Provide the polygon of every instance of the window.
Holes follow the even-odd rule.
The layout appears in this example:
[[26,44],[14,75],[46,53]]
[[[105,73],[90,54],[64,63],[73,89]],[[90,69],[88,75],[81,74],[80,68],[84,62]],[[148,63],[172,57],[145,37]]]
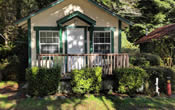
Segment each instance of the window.
[[111,51],[111,39],[110,35],[111,37],[111,32],[107,31],[103,31],[101,32],[94,32],[94,39],[93,43],[94,49],[94,53],[110,53]]
[[43,54],[52,54],[59,53],[59,32],[57,31],[40,31],[40,53]]

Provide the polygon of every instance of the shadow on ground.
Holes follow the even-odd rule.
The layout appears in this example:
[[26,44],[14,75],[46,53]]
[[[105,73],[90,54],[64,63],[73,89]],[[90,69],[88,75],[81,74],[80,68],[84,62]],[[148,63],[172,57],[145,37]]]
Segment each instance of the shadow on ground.
[[37,97],[32,98],[28,98],[19,90],[12,87],[5,87],[7,88],[0,89],[0,110],[63,110],[61,109],[68,110],[98,110],[96,109],[103,110],[140,110],[157,109],[164,110],[166,109],[171,110],[175,110],[175,98],[165,98],[167,97],[161,98],[141,97],[131,98],[127,97],[123,98],[118,96],[112,95],[100,95],[96,96],[92,95],[78,96],[73,96],[71,97],[62,95],[58,96],[51,96],[43,98],[35,98]]

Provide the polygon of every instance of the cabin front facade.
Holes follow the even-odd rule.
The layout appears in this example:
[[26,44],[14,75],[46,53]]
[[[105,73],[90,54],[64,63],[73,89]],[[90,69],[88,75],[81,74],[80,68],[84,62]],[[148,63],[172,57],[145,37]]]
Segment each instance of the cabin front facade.
[[121,44],[121,29],[130,25],[130,22],[116,14],[110,11],[106,8],[96,2],[92,0],[59,0],[49,5],[49,6],[31,14],[15,23],[21,26],[27,24],[28,28],[28,41],[29,45],[28,50],[29,55],[28,61],[30,67],[37,66],[48,67],[52,67],[57,64],[61,64],[63,73],[71,72],[74,69],[80,69],[86,66],[90,67],[99,66],[103,67],[104,73],[111,74],[113,69],[119,67],[129,67],[129,59],[128,54],[120,54]]

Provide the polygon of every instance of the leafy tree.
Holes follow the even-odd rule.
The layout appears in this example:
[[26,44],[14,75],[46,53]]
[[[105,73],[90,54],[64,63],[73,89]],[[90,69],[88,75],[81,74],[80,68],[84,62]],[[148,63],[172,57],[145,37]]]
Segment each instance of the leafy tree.
[[[131,29],[127,30],[128,34],[128,40],[134,43],[136,41],[140,38],[146,35],[150,32],[157,28],[165,25],[170,24],[175,22],[175,1],[173,0],[141,0],[137,2],[137,5],[135,5],[136,8],[140,10],[141,15],[139,16],[131,16],[130,18],[134,23],[134,25],[129,28]],[[141,52],[145,52],[154,53],[160,55],[161,57],[170,56],[171,47],[174,47],[175,45],[175,41],[174,39],[166,38],[166,36],[163,40],[151,42],[152,43],[146,43],[140,44],[140,46]]]

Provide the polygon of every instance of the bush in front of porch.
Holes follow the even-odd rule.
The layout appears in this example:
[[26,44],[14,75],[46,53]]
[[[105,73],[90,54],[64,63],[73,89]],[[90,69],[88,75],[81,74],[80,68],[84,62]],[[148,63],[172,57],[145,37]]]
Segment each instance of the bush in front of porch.
[[93,68],[86,68],[79,70],[74,70],[72,73],[72,81],[71,79],[72,88],[73,92],[79,94],[83,94],[92,92],[99,93],[100,89],[101,89],[102,77],[102,68],[100,67],[97,67]]
[[26,78],[29,85],[28,84],[28,88],[27,91],[29,95],[34,96],[42,96],[40,97],[53,94],[57,92],[59,86],[60,80],[61,69],[59,68],[49,68],[51,69],[46,68],[32,67],[33,68],[28,68],[26,71]]
[[145,78],[148,77],[146,71],[139,67],[132,67],[130,68],[121,68],[117,69],[114,71],[115,79],[115,83],[118,88],[118,91],[121,93],[129,93],[127,94],[132,95],[136,93],[136,92],[144,83]]

